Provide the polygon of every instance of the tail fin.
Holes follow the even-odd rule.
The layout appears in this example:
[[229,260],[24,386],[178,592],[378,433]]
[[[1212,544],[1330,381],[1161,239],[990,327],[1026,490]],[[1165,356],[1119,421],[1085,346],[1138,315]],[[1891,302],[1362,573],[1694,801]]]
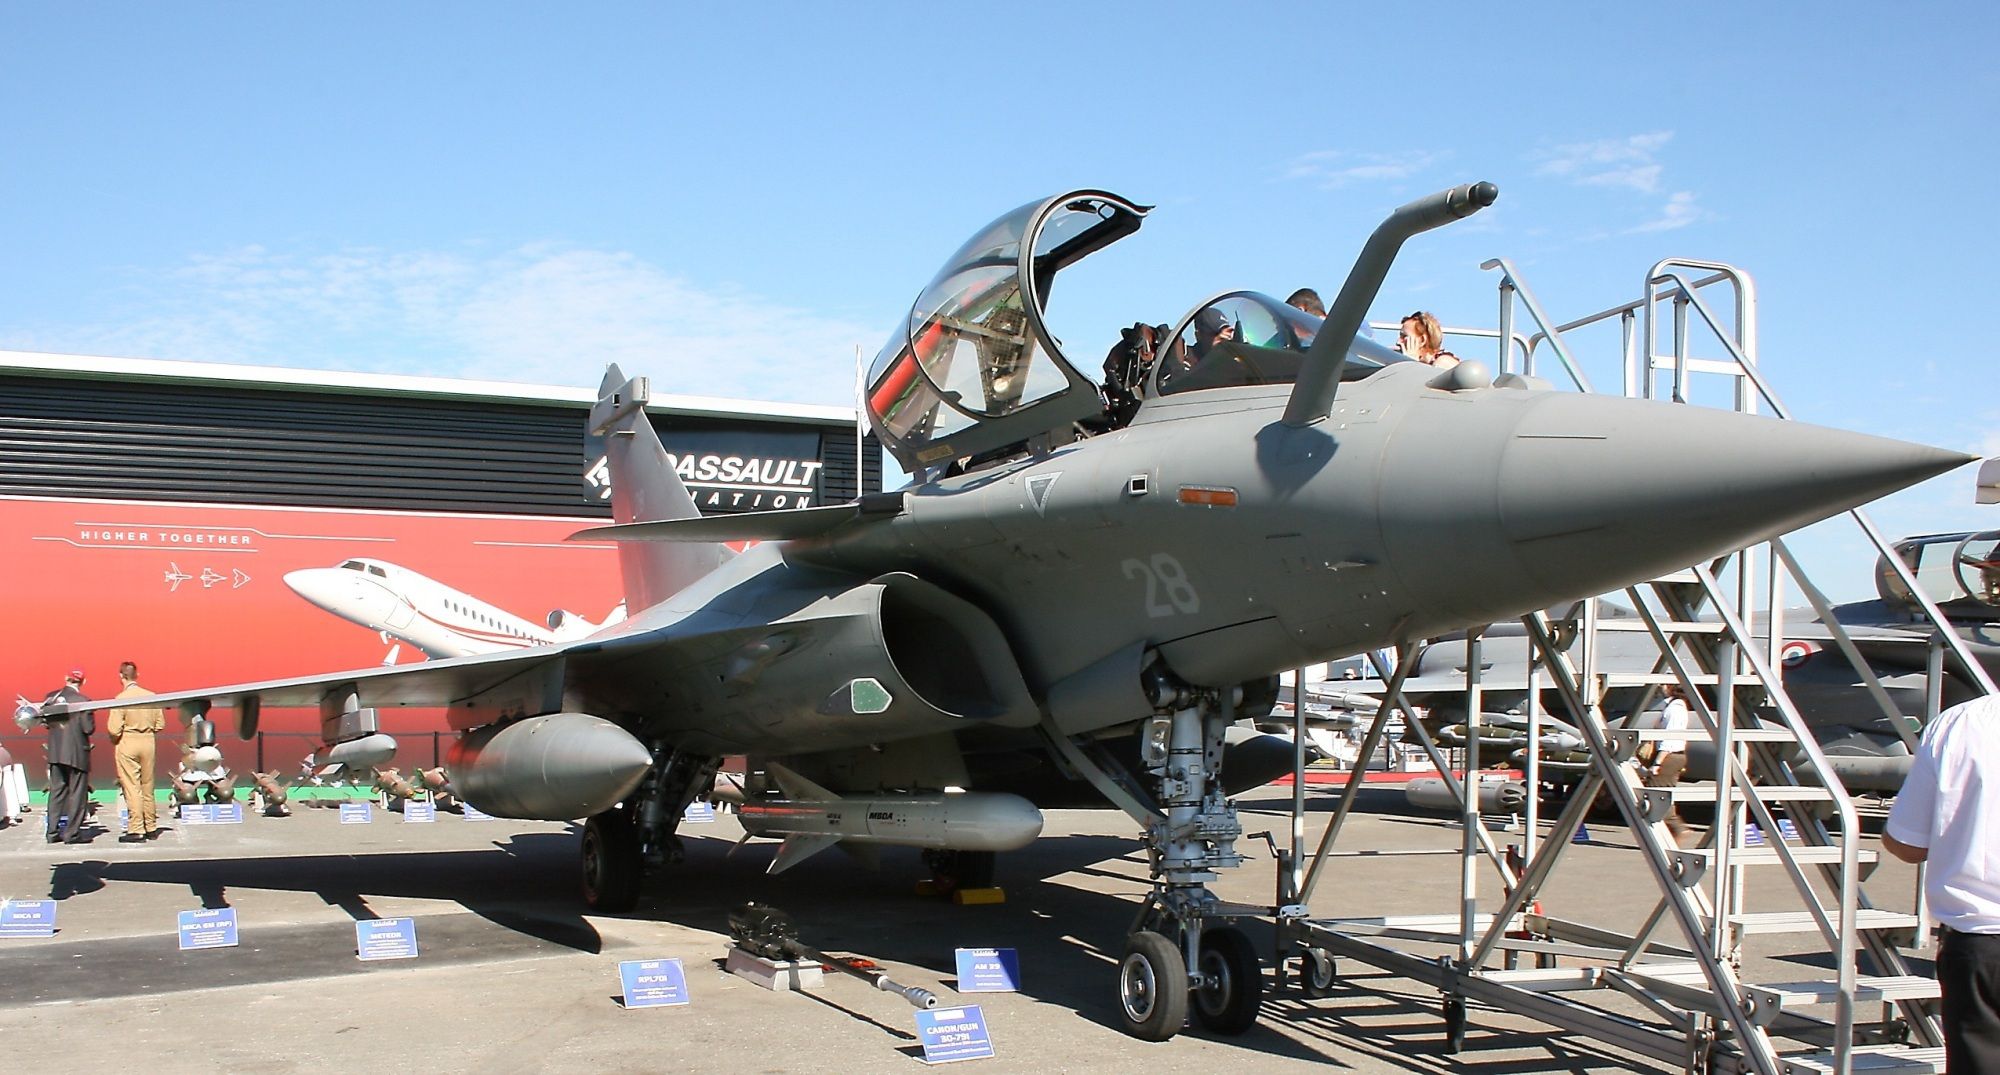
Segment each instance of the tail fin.
[[[699,512],[644,413],[649,389],[645,377],[626,380],[616,364],[610,366],[600,387],[600,397],[587,422],[585,448],[595,473],[600,458],[616,523],[663,521],[699,517]],[[718,543],[620,542],[619,556],[627,609],[635,613],[659,603],[719,566],[731,555],[726,545]]]

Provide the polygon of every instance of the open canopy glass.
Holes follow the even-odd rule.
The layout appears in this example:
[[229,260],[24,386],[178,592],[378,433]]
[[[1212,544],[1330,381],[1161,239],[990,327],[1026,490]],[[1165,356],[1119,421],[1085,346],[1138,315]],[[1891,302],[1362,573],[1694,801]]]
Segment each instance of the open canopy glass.
[[905,470],[915,476],[937,471],[950,463],[1068,428],[1102,409],[1095,383],[1066,358],[1044,324],[1045,303],[1055,274],[1063,268],[1137,230],[1147,209],[1105,192],[1081,190],[1025,205],[995,220],[962,246],[917,299],[905,324],[893,333],[869,370],[865,402],[872,428]]

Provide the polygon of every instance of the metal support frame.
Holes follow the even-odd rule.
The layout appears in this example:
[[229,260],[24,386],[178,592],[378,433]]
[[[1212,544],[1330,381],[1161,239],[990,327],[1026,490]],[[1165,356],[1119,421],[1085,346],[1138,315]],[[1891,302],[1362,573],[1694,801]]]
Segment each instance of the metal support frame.
[[[1291,852],[1281,857],[1279,948],[1317,948],[1433,985],[1445,997],[1448,1035],[1458,1044],[1466,1000],[1491,1004],[1691,1071],[1850,1072],[1861,1052],[1912,1071],[1935,1071],[1940,1035],[1922,981],[1911,976],[1889,929],[1914,926],[1918,918],[1879,910],[1859,888],[1867,860],[1857,848],[1858,815],[1781,683],[1782,584],[1788,577],[1799,587],[1887,713],[1894,706],[1787,547],[1776,540],[1625,591],[1660,653],[1650,675],[1620,678],[1598,668],[1598,602],[1583,601],[1573,639],[1541,612],[1522,619],[1531,641],[1526,772],[1531,785],[1521,867],[1510,867],[1479,819],[1480,631],[1468,632],[1465,776],[1460,780],[1402,691],[1418,643],[1401,646],[1394,669],[1368,655],[1386,686],[1359,756],[1316,848],[1305,854],[1303,746],[1294,785]],[[1579,391],[1593,390],[1563,333],[1591,324],[1618,321],[1625,394],[1655,398],[1664,374],[1667,398],[1686,403],[1693,374],[1729,375],[1734,409],[1790,417],[1756,368],[1756,288],[1747,273],[1720,263],[1669,258],[1648,270],[1643,298],[1564,324],[1554,324],[1511,263],[1499,257],[1482,266],[1500,272],[1500,320],[1496,338],[1502,367],[1533,375],[1538,351],[1545,342]],[[1379,919],[1313,919],[1309,903],[1331,860],[1355,853],[1335,849],[1371,758],[1396,715],[1431,759],[1459,808],[1458,899],[1454,914]],[[1540,915],[1536,898],[1601,792],[1615,805],[1655,880],[1661,898],[1635,934]],[[1746,935],[1781,925],[1817,932],[1833,956],[1833,979],[1823,984],[1761,986],[1740,976]],[[1544,687],[1589,745],[1590,764],[1545,835],[1539,810]],[[1716,748],[1714,788],[1645,788],[1630,761],[1641,742],[1668,738],[1709,739]],[[1859,509],[1850,513],[1938,626],[1931,654],[1931,716],[1946,662],[1989,693],[2000,693]],[[1635,714],[1669,676],[1686,694],[1696,727],[1671,733],[1622,726],[1606,713],[1610,690],[1639,688]],[[1716,820],[1700,846],[1684,850],[1666,828],[1667,811],[1698,796],[1713,804]],[[1747,891],[1765,866],[1778,866],[1802,912],[1748,912]],[[1860,1044],[1858,1006],[1873,1000],[1883,1006],[1877,1041],[1913,1040],[1919,1049]],[[1481,856],[1502,876],[1505,896],[1494,914],[1476,912]],[[1651,1021],[1608,1010],[1588,998],[1604,988],[1643,1005]],[[1694,358],[1690,335],[1698,324],[1720,341],[1727,359]],[[1732,291],[1733,320],[1718,319],[1701,290],[1720,284]],[[1829,1038],[1832,1049],[1809,1056],[1796,1052],[1802,1026]],[[1581,960],[1578,966],[1512,969],[1514,955]],[[1447,948],[1446,956],[1407,954],[1389,941],[1422,942]],[[1655,320],[1660,304],[1670,304],[1670,345],[1661,352]],[[1830,1003],[1832,1020],[1803,1017],[1785,1004]],[[1518,302],[1538,329],[1523,345],[1514,320]],[[1303,687],[1295,696],[1294,732],[1304,738]],[[1770,835],[1761,849],[1747,839],[1752,824]],[[1767,611],[1760,635],[1753,625],[1760,595]],[[1508,970],[1488,966],[1505,952]],[[1860,975],[1864,957],[1877,976]]]

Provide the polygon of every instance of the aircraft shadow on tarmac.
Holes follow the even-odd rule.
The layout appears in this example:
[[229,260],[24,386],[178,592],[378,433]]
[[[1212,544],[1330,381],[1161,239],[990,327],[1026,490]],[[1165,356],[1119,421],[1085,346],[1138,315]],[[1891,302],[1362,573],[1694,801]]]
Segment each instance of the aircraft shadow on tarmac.
[[[729,838],[688,836],[686,861],[661,872],[626,920],[659,922],[726,935],[729,911],[752,899],[792,914],[807,944],[919,969],[898,977],[951,996],[957,947],[1014,947],[1022,959],[1021,993],[1109,1029],[1121,1024],[1106,976],[1121,953],[1117,946],[1146,889],[1146,866],[1136,839],[1107,835],[1052,836],[1001,860],[998,880],[1008,895],[1003,905],[964,907],[914,892],[925,871],[913,850],[890,849],[879,870],[858,869],[838,855],[822,856],[775,876],[764,873],[777,845],[755,842],[732,854]],[[226,906],[242,890],[309,892],[357,920],[380,917],[373,904],[391,898],[450,901],[491,924],[553,946],[596,955],[606,946],[575,893],[575,833],[517,833],[483,849],[362,854],[72,862],[52,867],[51,898],[86,898],[111,883],[183,886],[206,907]],[[1215,1039],[1258,1055],[1322,1062],[1332,1059],[1317,1042],[1414,1071],[1607,1071],[1621,1065],[1581,1043],[1532,1032],[1473,1027],[1474,1047],[1460,1057],[1445,1057],[1439,1015],[1425,988],[1404,982],[1399,993],[1386,975],[1342,965],[1354,977],[1327,1000],[1307,1002],[1288,992],[1266,995],[1265,1020],[1240,1037]],[[830,974],[837,981],[812,1000],[907,1041],[911,1035],[845,1003],[844,986],[866,987]],[[1533,1049],[1534,1059],[1478,1060],[1481,1051]],[[1260,951],[1271,951],[1269,924],[1243,922]]]

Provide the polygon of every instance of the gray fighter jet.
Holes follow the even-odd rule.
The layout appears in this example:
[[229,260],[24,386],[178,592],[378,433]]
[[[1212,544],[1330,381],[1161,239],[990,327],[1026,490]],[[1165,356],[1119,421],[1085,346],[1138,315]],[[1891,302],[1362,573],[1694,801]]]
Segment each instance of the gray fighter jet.
[[[160,695],[146,703],[237,707],[248,732],[261,706],[320,706],[329,739],[363,739],[379,706],[446,706],[463,734],[450,762],[457,792],[485,812],[521,818],[583,819],[584,896],[600,912],[632,908],[646,871],[675,857],[675,824],[727,754],[779,774],[776,791],[753,788],[766,830],[825,845],[859,829],[840,809],[865,809],[869,841],[931,848],[985,854],[1035,835],[1009,788],[1081,780],[1139,822],[1156,883],[1117,974],[1121,1013],[1132,1034],[1161,1040],[1178,1032],[1190,1011],[1217,1032],[1248,1028],[1261,990],[1257,953],[1206,884],[1244,859],[1224,769],[1231,725],[1269,703],[1280,670],[1510,617],[1643,580],[1842,511],[1965,462],[1957,453],[1736,413],[1562,392],[1467,361],[1447,371],[1403,359],[1358,332],[1401,243],[1493,203],[1493,185],[1462,186],[1397,209],[1371,236],[1324,322],[1259,293],[1228,291],[1191,307],[1138,378],[1140,404],[1126,422],[1109,417],[1098,386],[1046,327],[1047,302],[1063,269],[1139,229],[1148,209],[1105,191],[1080,190],[1023,205],[980,230],[945,263],[872,365],[864,404],[874,431],[914,480],[908,487],[838,506],[701,519],[644,418],[647,383],[610,372],[588,428],[607,443],[616,524],[583,533],[620,540],[629,618],[588,638],[518,651]],[[781,827],[787,794],[819,820]],[[722,542],[759,542],[733,557]]]

